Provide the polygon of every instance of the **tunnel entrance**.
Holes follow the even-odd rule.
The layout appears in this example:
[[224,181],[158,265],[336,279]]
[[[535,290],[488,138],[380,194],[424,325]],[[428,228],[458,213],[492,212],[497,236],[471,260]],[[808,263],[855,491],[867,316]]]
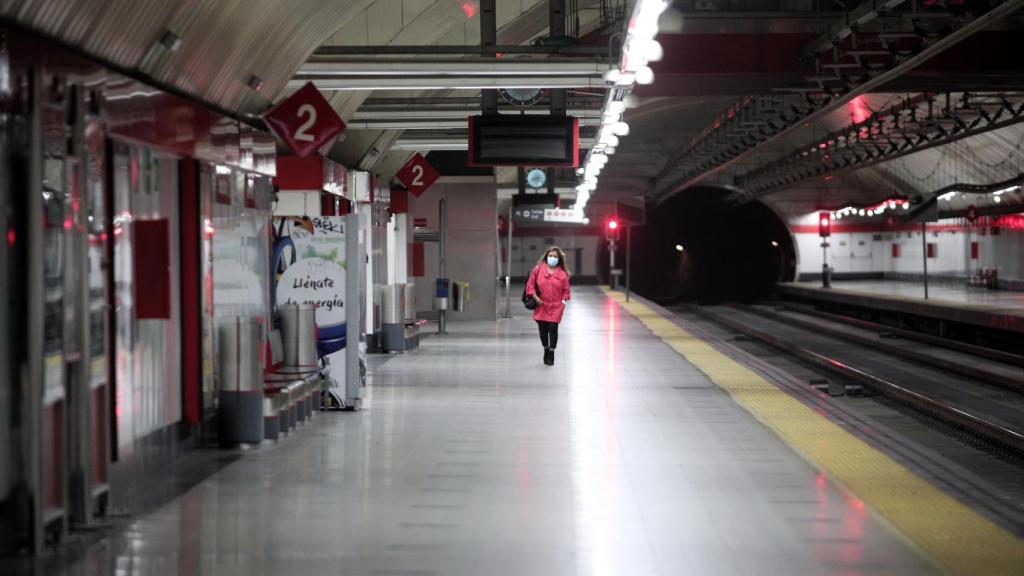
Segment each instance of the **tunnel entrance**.
[[637,292],[660,303],[692,302],[710,304],[728,301],[752,301],[769,297],[776,283],[794,279],[796,258],[792,237],[782,219],[766,205],[758,201],[737,204],[728,199],[731,191],[716,187],[699,187],[682,192],[656,208],[648,208],[648,226],[636,229],[631,254],[634,263],[633,284]]

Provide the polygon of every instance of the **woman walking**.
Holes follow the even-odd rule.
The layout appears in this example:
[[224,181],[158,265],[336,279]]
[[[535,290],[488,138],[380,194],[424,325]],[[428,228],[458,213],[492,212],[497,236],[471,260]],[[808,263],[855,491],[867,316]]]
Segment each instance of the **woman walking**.
[[543,256],[531,272],[527,282],[527,295],[535,299],[538,305],[534,311],[533,318],[538,324],[541,342],[544,347],[544,363],[550,366],[554,364],[554,354],[558,339],[558,328],[566,303],[570,298],[569,271],[566,266],[564,252],[555,245],[546,250]]

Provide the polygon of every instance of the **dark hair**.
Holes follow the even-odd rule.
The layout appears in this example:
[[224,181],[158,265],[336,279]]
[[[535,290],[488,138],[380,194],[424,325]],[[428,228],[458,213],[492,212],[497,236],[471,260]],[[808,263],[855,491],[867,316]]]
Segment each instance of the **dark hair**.
[[552,245],[544,251],[537,263],[546,263],[546,258],[549,253],[554,251],[558,254],[559,260],[558,267],[562,268],[566,273],[567,275],[571,275],[571,273],[565,262],[565,252],[560,248],[558,246]]

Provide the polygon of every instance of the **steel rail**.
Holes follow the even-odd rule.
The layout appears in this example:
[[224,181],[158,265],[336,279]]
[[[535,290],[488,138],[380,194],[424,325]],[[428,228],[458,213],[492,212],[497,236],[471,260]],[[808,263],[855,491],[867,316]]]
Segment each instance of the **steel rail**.
[[851,379],[881,394],[894,399],[922,413],[939,419],[1002,448],[1010,450],[1017,454],[1024,454],[1024,434],[996,423],[945,402],[931,398],[827,356],[791,343],[733,319],[709,311],[703,308],[696,308],[699,314],[721,325],[751,337],[813,365]]
[[812,316],[881,333],[888,333],[896,337],[908,340],[914,340],[968,354],[997,361],[1006,364],[1024,368],[1024,356],[1019,355],[992,348],[962,342],[911,330],[894,327],[837,313],[821,311],[807,305],[787,301],[777,304],[790,311],[808,316]]
[[846,340],[864,346],[926,366],[937,367],[949,372],[988,383],[1018,393],[1024,393],[1024,372],[1017,378],[971,366],[966,366],[960,363],[910,350],[892,347],[885,342],[840,330],[811,321],[795,318],[753,306],[733,305],[740,310],[772,320],[836,338]]

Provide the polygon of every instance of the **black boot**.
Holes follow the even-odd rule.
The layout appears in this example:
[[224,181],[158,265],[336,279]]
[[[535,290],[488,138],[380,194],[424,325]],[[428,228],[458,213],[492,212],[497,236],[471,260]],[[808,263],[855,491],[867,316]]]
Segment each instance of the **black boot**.
[[555,363],[555,349],[551,348],[549,351],[550,358],[548,366],[549,365],[553,366]]
[[554,356],[553,351],[549,349],[545,349],[544,356],[544,364],[550,366],[554,364]]

